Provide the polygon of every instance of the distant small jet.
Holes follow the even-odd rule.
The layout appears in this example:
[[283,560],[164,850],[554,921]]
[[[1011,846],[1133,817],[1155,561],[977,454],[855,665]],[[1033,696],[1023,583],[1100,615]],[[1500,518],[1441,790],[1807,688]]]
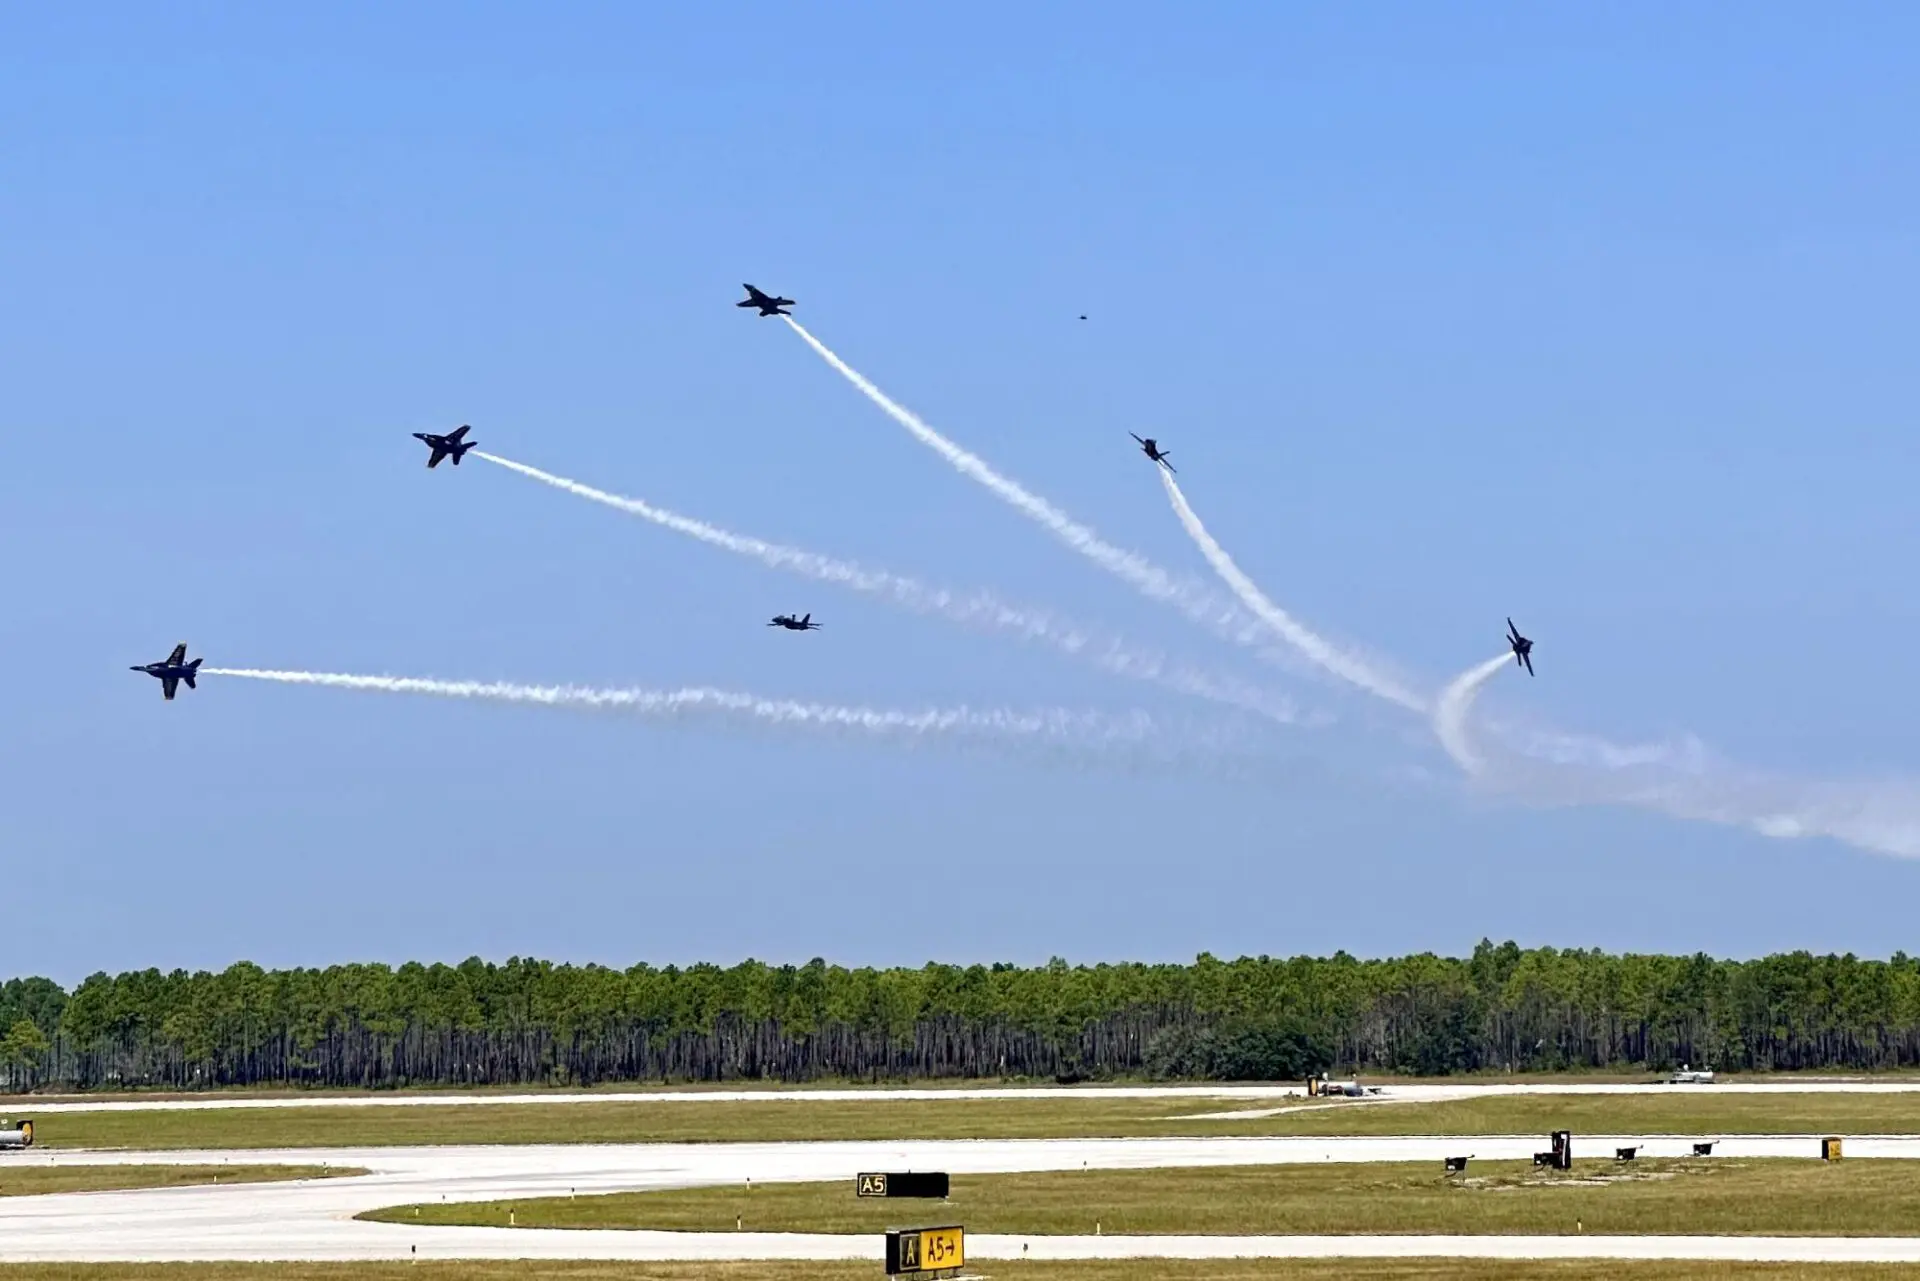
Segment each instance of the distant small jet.
[[1082,314],[1078,317],[1082,322],[1088,319],[1087,315]]
[[782,309],[796,304],[793,299],[775,296],[769,296],[750,284],[744,284],[749,297],[735,304],[738,308],[755,307],[761,317],[791,314]]
[[1515,656],[1517,665],[1523,665],[1531,677],[1534,673],[1530,657],[1533,641],[1520,635],[1509,616],[1507,620],[1509,634],[1506,638]]
[[1167,460],[1169,453],[1159,448],[1156,441],[1152,438],[1142,438],[1133,433],[1129,433],[1141,446],[1144,453],[1151,459],[1167,469],[1170,473],[1176,471]]
[[197,659],[187,662],[185,658],[187,647],[185,643],[179,643],[166,660],[148,664],[131,666],[130,670],[146,673],[161,680],[164,700],[174,700],[178,683],[184,681],[189,689],[196,688],[195,678],[203,659]]
[[768,625],[799,631],[821,629],[821,625],[811,622],[810,612],[798,618],[791,615],[776,615]]
[[444,458],[450,457],[455,465],[459,465],[465,453],[477,445],[477,441],[465,442],[464,438],[470,429],[470,425],[463,425],[451,433],[444,435],[415,432],[414,436],[428,445],[432,452],[427,464],[428,469],[436,467]]

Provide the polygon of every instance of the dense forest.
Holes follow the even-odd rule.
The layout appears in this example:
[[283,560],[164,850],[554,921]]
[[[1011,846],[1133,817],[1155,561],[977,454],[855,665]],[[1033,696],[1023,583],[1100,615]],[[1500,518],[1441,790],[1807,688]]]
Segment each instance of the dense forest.
[[246,962],[215,972],[93,974],[70,993],[45,978],[0,983],[0,1088],[199,1088],[233,1085],[369,1086],[567,1084],[627,1081],[1114,1077],[1293,1079],[1320,1069],[1429,1074],[1469,1071],[1661,1068],[1684,1061],[1724,1069],[1883,1068],[1920,1064],[1920,962],[1901,953],[1886,961],[1794,953],[1744,961],[1480,944],[1470,957],[1197,959],[1190,965],[1129,964],[848,969],[825,964],[606,968],[521,960],[268,971]]

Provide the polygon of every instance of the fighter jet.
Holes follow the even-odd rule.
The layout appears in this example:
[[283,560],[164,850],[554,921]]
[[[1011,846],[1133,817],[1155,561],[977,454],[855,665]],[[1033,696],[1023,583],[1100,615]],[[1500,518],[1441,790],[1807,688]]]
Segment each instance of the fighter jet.
[[814,630],[820,630],[822,625],[811,622],[810,612],[798,618],[791,615],[779,615],[774,617],[768,625],[797,631]]
[[415,432],[414,436],[428,445],[432,452],[426,466],[430,469],[438,465],[443,458],[450,457],[455,465],[459,465],[465,453],[476,446],[478,441],[463,441],[466,434],[470,429],[470,425],[463,425],[449,434],[443,435]]
[[1141,446],[1144,453],[1158,464],[1165,467],[1170,473],[1176,470],[1167,462],[1168,452],[1160,449],[1153,438],[1139,438],[1137,434],[1129,433]]
[[762,317],[777,315],[791,315],[782,308],[796,305],[793,299],[775,296],[769,296],[750,284],[744,284],[749,297],[737,303],[737,308],[755,307],[759,309],[758,314]]
[[174,699],[178,683],[184,681],[189,689],[196,688],[195,678],[203,659],[185,660],[186,643],[177,644],[166,660],[143,665],[134,665],[129,669],[148,674],[161,680],[164,699],[170,701]]
[[1507,620],[1509,634],[1506,638],[1515,656],[1517,665],[1523,665],[1531,677],[1534,673],[1531,663],[1530,655],[1533,644],[1531,640],[1520,635],[1509,616]]

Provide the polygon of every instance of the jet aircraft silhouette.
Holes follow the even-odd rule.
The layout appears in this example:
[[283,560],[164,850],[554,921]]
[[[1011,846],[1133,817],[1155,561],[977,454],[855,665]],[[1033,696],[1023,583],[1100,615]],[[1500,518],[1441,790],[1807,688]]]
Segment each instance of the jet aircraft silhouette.
[[1531,677],[1534,673],[1530,657],[1533,641],[1520,635],[1509,616],[1507,620],[1509,634],[1506,638],[1515,656],[1517,665],[1523,665]]
[[429,469],[437,466],[443,458],[450,457],[456,466],[460,463],[465,453],[476,446],[478,441],[464,441],[466,434],[470,429],[470,425],[462,425],[452,433],[441,435],[416,432],[414,436],[428,445],[432,452],[427,464]]
[[203,659],[185,660],[187,644],[179,643],[167,659],[144,665],[134,665],[129,669],[148,674],[161,680],[164,700],[174,700],[178,683],[184,681],[189,689],[196,688],[195,677]]
[[769,296],[750,284],[744,284],[749,296],[735,305],[739,308],[756,307],[761,317],[791,314],[782,309],[796,304],[793,299],[776,296]]
[[1153,438],[1142,438],[1133,433],[1129,433],[1141,446],[1144,453],[1151,459],[1171,472],[1176,471],[1167,460],[1169,452],[1161,450]]
[[810,612],[798,618],[785,614],[775,616],[768,625],[799,631],[821,629],[821,625],[811,622]]

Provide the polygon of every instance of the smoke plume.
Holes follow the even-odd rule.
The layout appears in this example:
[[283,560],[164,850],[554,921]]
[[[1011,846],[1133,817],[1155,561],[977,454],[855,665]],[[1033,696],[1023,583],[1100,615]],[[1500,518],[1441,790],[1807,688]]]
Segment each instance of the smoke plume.
[[659,719],[674,719],[703,714],[736,718],[772,725],[853,730],[875,735],[917,738],[938,735],[1037,740],[1071,746],[1096,747],[1144,743],[1156,736],[1156,724],[1142,712],[1118,716],[1061,709],[1025,711],[960,707],[899,710],[766,698],[752,694],[702,687],[659,690],[640,688],[596,688],[567,685],[537,685],[287,670],[202,668],[201,675],[321,687],[593,710],[622,711]]
[[1511,654],[1502,654],[1473,667],[1454,679],[1443,689],[1437,701],[1434,716],[1434,730],[1443,748],[1459,767],[1470,775],[1479,775],[1485,770],[1485,762],[1476,750],[1467,730],[1467,720],[1474,701],[1483,685],[1505,665]]
[[1179,521],[1213,568],[1248,609],[1314,665],[1372,694],[1415,712],[1426,712],[1426,702],[1363,660],[1334,646],[1275,605],[1232,559],[1201,522],[1168,469],[1159,466],[1160,477]]
[[1118,676],[1157,683],[1194,697],[1255,711],[1281,723],[1297,723],[1302,717],[1291,700],[1233,677],[1200,670],[1037,609],[1006,604],[985,591],[960,592],[931,586],[898,574],[732,532],[634,498],[611,493],[522,463],[475,449],[473,456],[572,494],[605,505],[765,565],[882,598],[914,612],[945,618],[971,627],[1011,632],[1023,638],[1046,644]]

